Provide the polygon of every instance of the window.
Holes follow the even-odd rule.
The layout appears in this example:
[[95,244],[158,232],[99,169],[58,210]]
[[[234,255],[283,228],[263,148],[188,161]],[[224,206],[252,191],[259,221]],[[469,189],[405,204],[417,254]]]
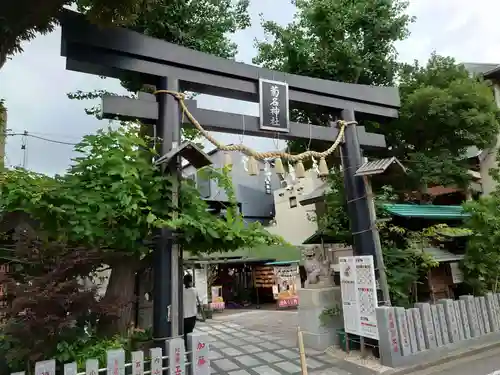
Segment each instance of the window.
[[265,182],[265,192],[266,194],[270,194],[272,193],[271,188],[271,184],[270,180],[266,179]]
[[295,197],[290,197],[289,200],[290,208],[293,208],[297,207],[297,198]]

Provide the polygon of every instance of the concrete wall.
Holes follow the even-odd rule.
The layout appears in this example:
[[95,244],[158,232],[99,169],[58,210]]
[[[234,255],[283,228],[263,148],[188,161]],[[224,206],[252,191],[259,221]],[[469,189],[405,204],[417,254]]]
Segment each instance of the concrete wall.
[[459,300],[443,299],[433,306],[427,303],[417,303],[414,308],[406,309],[402,307],[377,307],[376,312],[379,335],[379,341],[381,360],[382,364],[391,367],[402,367],[415,365],[436,359],[451,350],[477,345],[478,341],[500,335],[500,294],[489,293],[484,297],[461,296]]
[[270,233],[282,236],[287,241],[291,244],[297,246],[302,245],[303,242],[317,231],[319,225],[315,222],[316,214],[316,208],[314,204],[303,206],[299,203],[301,198],[309,194],[322,183],[314,171],[310,170],[306,172],[306,178],[298,179],[295,185],[275,190],[273,194],[274,198],[275,211],[274,224],[266,228]]

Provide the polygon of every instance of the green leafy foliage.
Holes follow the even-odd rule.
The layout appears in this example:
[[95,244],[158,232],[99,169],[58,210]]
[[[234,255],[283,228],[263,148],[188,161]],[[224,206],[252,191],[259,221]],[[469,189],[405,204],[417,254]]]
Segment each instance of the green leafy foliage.
[[[438,234],[448,230],[447,226],[432,227],[420,232],[414,232],[392,224],[390,215],[382,208],[384,203],[394,201],[396,197],[390,187],[383,187],[375,201],[377,217],[384,220],[379,222],[378,226],[392,303],[398,306],[408,306],[415,302],[416,294],[416,285],[425,278],[429,269],[437,265],[430,255],[423,252],[423,248],[428,247],[430,241],[437,239]],[[333,170],[328,177],[329,189],[325,195],[325,210],[317,219],[320,230],[326,235],[333,238],[334,242],[352,244],[352,237],[349,225],[349,220],[346,209],[346,202],[342,177],[342,172]]]
[[[463,156],[469,146],[486,147],[499,131],[498,114],[490,86],[475,77],[470,77],[466,70],[450,58],[432,55],[426,65],[401,65],[397,63],[394,43],[408,37],[408,25],[414,20],[405,13],[408,3],[403,1],[296,0],[297,13],[294,21],[285,27],[271,21],[262,22],[267,40],[256,42],[258,54],[254,62],[270,68],[286,72],[331,80],[372,85],[393,85],[398,82],[402,105],[399,119],[387,124],[365,123],[368,129],[385,135],[390,149],[366,154],[375,157],[396,156],[410,170],[407,178],[392,181],[398,191],[424,191],[427,185],[451,185],[466,186],[469,180],[468,167]],[[303,110],[293,112],[291,116],[300,121],[326,125],[333,117],[327,109]],[[289,144],[293,151],[300,152],[308,149],[324,150],[328,146],[321,142],[294,141]]]
[[326,326],[330,324],[333,318],[338,317],[342,315],[342,309],[337,305],[327,308],[325,308],[321,313],[319,317],[320,321],[323,326]]
[[[265,243],[275,243],[281,240],[270,235],[257,223],[247,226],[234,208],[226,211],[226,217],[214,217],[208,210],[207,203],[201,199],[197,188],[187,183],[181,183],[180,207],[177,219],[172,217],[173,210],[169,198],[172,187],[172,180],[161,173],[159,168],[151,162],[151,157],[156,151],[147,147],[148,142],[140,136],[137,126],[123,126],[116,129],[101,130],[96,134],[87,136],[74,148],[79,154],[65,176],[49,177],[19,169],[4,172],[2,185],[0,189],[0,201],[5,211],[23,210],[42,223],[44,229],[60,238],[105,249],[120,250],[142,255],[147,249],[142,242],[151,235],[153,229],[167,226],[183,233],[183,245],[190,251],[202,250],[206,252],[235,249],[243,245],[250,246]],[[211,177],[221,182],[222,187],[229,191],[228,195],[234,202],[235,196],[227,170],[211,170]]]
[[423,251],[424,248],[429,247],[429,243],[435,239],[435,228],[431,227],[418,232],[408,230],[393,224],[390,221],[379,223],[379,230],[387,276],[391,298],[391,303],[396,306],[410,307],[415,302],[417,302],[417,286],[424,280],[426,280],[428,272],[432,267],[436,267],[439,264],[433,259],[431,255]]
[[401,73],[399,86],[402,104],[399,118],[386,126],[381,126],[376,130],[386,135],[388,143],[392,146],[388,154],[396,157],[410,169],[403,188],[414,189],[429,185],[447,185],[454,184],[465,187],[469,181],[467,161],[463,158],[468,147],[476,146],[480,149],[491,145],[491,140],[495,138],[499,130],[499,111],[495,104],[492,91],[488,84],[475,77],[471,77],[462,65],[457,64],[452,58],[444,57],[433,54],[425,66],[420,66],[417,61],[412,65],[405,66]]
[[136,14],[147,5],[157,0],[76,0],[49,0],[41,2],[36,0],[23,0],[19,2],[2,2],[0,9],[2,16],[0,20],[0,69],[5,62],[7,57],[13,54],[22,52],[22,42],[32,40],[39,33],[44,34],[53,31],[58,22],[58,17],[64,7],[76,3],[79,10],[87,13],[92,20],[104,24],[128,24],[136,18]]
[[237,45],[230,41],[229,35],[250,26],[250,17],[248,13],[249,0],[221,0],[217,1],[209,0],[188,1],[182,0],[156,0],[145,7],[137,14],[137,18],[130,24],[129,28],[144,34],[176,44],[225,58],[234,58],[237,51]]
[[[265,41],[256,41],[257,55],[252,61],[267,68],[295,74],[336,81],[364,84],[387,85],[392,83],[398,70],[397,55],[394,42],[405,39],[408,34],[408,25],[414,20],[405,13],[408,5],[407,1],[365,0],[354,1],[346,0],[295,0],[297,10],[294,20],[284,27],[273,21],[267,20],[262,22],[265,34]],[[291,112],[291,118],[296,121],[321,125],[327,125],[332,119],[331,111],[324,108],[315,109],[302,108]],[[294,140],[289,142],[290,149],[294,152],[302,152],[309,148],[321,151],[328,147],[325,142],[315,141]]]
[[405,12],[408,4],[406,1],[366,0],[355,1],[345,0],[296,0],[297,13],[293,22],[283,27],[272,21],[264,21],[262,25],[266,34],[267,40],[256,43],[258,54],[253,62],[269,68],[291,73],[332,80],[364,84],[378,84],[383,85],[392,83],[397,70],[396,53],[393,42],[404,39],[408,34],[407,26],[412,20]]
[[464,204],[464,209],[471,215],[466,222],[466,226],[474,233],[469,238],[467,244],[467,249],[465,257],[461,264],[464,275],[464,281],[473,289],[474,293],[481,295],[488,291],[498,292],[499,287],[498,268],[500,261],[500,192],[497,187],[495,192],[489,196],[483,196],[477,201],[470,201]]
[[89,359],[98,359],[100,364],[106,363],[106,351],[114,349],[128,349],[128,342],[125,338],[118,336],[111,338],[103,338],[88,334],[83,334],[85,335],[75,337],[68,341],[61,341],[57,346],[57,350],[53,358],[62,363],[76,362],[79,371],[85,371],[85,362]]
[[344,191],[343,176],[342,172],[334,169],[327,178],[328,185],[328,189],[325,194],[325,212],[316,218],[319,230],[325,235],[335,239],[336,242],[340,243],[344,243],[352,245],[352,237],[349,225],[349,219],[347,215],[347,211],[346,200]]
[[[134,299],[134,276],[137,269],[149,261],[150,248],[146,243],[150,243],[157,229],[168,227],[180,233],[180,244],[191,253],[225,251],[265,244],[281,243],[283,239],[271,235],[258,223],[246,224],[234,206],[227,210],[225,216],[217,217],[209,212],[207,203],[202,200],[197,188],[183,181],[181,185],[180,206],[175,216],[171,201],[172,179],[166,176],[151,162],[156,150],[147,147],[151,142],[140,134],[140,128],[131,124],[114,129],[101,130],[96,134],[87,136],[74,148],[79,154],[65,175],[52,178],[19,169],[3,171],[0,189],[0,204],[5,212],[23,211],[39,222],[43,230],[53,239],[99,249],[110,254],[109,258],[102,262],[111,266],[112,270],[103,301],[125,300],[119,320],[102,321],[102,333],[112,336],[118,332],[125,332],[132,318],[132,303]],[[210,175],[222,182],[234,203],[234,192],[226,170],[218,171],[213,170]],[[119,251],[123,255],[118,259],[111,255]]]
[[0,25],[0,69],[10,55],[22,52],[21,42],[32,40],[39,33],[45,34],[53,31],[58,22],[58,18],[64,6],[76,5],[78,10],[87,15],[92,22],[106,26],[111,25],[124,26],[148,35],[223,57],[232,58],[236,52],[236,45],[230,42],[229,35],[250,25],[250,19],[247,11],[249,0],[222,0],[218,1],[206,0],[193,1],[179,0],[49,0],[41,2],[34,0],[22,0],[22,3],[4,2],[0,8],[1,17]]
[[33,223],[25,215],[5,214],[3,219],[20,223],[14,226],[14,232],[9,231],[2,238],[2,255],[7,253],[10,264],[5,268],[4,259],[0,279],[4,292],[0,297],[2,319],[0,349],[13,371],[27,371],[33,362],[49,358],[60,354],[62,359],[69,359],[68,355],[72,355],[71,348],[62,342],[72,342],[73,347],[81,345],[81,339],[87,337],[85,328],[93,327],[99,319],[106,316],[115,320],[121,313],[121,302],[115,299],[108,304],[97,300],[97,287],[85,285],[82,281],[92,270],[104,261],[103,254],[99,249],[87,247],[73,247],[61,242],[45,239],[45,234],[32,228]]

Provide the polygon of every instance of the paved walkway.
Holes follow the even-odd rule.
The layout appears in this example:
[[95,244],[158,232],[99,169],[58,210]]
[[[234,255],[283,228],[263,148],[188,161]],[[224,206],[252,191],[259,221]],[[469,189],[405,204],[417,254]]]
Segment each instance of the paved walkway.
[[[295,338],[296,322],[296,313],[287,312],[251,311],[222,317],[202,323],[198,322],[196,330],[208,333],[210,337],[212,375],[271,375],[300,374],[300,360]],[[307,362],[309,375],[349,375],[349,373],[336,367],[334,358],[322,352],[307,350]]]

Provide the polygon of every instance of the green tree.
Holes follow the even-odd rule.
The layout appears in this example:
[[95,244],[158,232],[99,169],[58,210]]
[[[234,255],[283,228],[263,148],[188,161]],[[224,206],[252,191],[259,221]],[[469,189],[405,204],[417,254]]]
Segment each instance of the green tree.
[[432,54],[425,66],[420,66],[418,62],[405,66],[401,73],[399,87],[402,105],[399,118],[389,124],[378,127],[377,131],[386,135],[387,141],[391,148],[387,154],[398,157],[401,162],[409,168],[409,173],[402,186],[407,189],[420,189],[423,193],[428,185],[450,185],[455,184],[465,188],[469,179],[467,172],[469,168],[464,157],[467,147],[476,146],[481,149],[490,146],[499,130],[499,111],[495,103],[492,91],[487,83],[476,77],[472,77],[462,65],[458,64],[451,58]]
[[[466,227],[472,231],[472,235],[467,239],[467,248],[464,260],[462,261],[461,266],[464,276],[464,280],[473,290],[475,294],[483,294],[489,291],[498,292],[500,285],[499,283],[498,266],[500,262],[500,189],[499,185],[500,179],[500,169],[494,168],[490,172],[497,184],[495,190],[487,196],[481,196],[479,200],[475,201],[469,201],[464,204],[464,208],[470,215],[466,222]],[[500,151],[496,157],[500,159]]]
[[[254,62],[270,68],[292,73],[337,81],[373,85],[394,85],[397,77],[402,103],[400,118],[388,124],[364,123],[370,130],[385,134],[391,148],[370,155],[378,157],[397,156],[410,171],[408,178],[395,182],[399,190],[423,190],[429,184],[455,184],[463,186],[468,183],[467,166],[463,156],[469,146],[486,147],[498,132],[498,110],[494,102],[491,89],[485,82],[470,76],[466,70],[452,59],[433,54],[425,66],[398,64],[394,43],[408,37],[408,24],[414,20],[405,13],[408,3],[404,1],[366,0],[354,2],[346,0],[296,0],[298,11],[294,21],[283,27],[271,21],[262,22],[268,39],[256,43],[258,53]],[[330,113],[302,111],[293,113],[298,119],[324,125],[330,118]],[[308,142],[295,141],[289,146],[295,151],[302,151],[308,147]],[[310,147],[314,149],[325,149],[325,144],[321,142],[311,142]]]
[[[391,188],[384,187],[376,198],[376,205],[377,217],[386,219],[378,224],[387,277],[393,305],[402,306],[409,306],[416,301],[416,287],[426,276],[429,268],[436,266],[436,262],[427,254],[421,250],[428,246],[429,242],[436,238],[436,228],[431,228],[421,231],[409,231],[392,223],[390,215],[383,208],[384,203],[394,201],[396,197]],[[352,245],[352,237],[349,225],[349,221],[346,210],[346,203],[341,171],[334,171],[328,176],[329,188],[325,195],[325,208],[322,214],[317,218],[318,226],[322,233],[333,238],[335,242]],[[440,225],[439,229],[444,230]]]
[[[256,41],[257,55],[252,62],[268,68],[290,73],[336,81],[374,85],[388,85],[392,84],[398,70],[397,53],[393,43],[405,39],[408,34],[408,25],[414,20],[405,13],[408,5],[408,1],[364,0],[355,1],[345,0],[296,0],[297,11],[294,21],[283,27],[272,21],[262,21],[266,37],[265,41]],[[311,122],[315,124],[326,125],[331,118],[330,114],[320,111],[302,110],[292,112],[292,118],[305,123]],[[325,149],[325,142],[310,142],[299,141],[290,141],[289,146],[293,152],[303,152],[309,147],[313,149]]]
[[[74,0],[49,0],[41,2],[36,0],[23,0],[19,2],[3,2],[0,6],[0,39],[0,70],[10,55],[22,52],[22,42],[32,40],[39,33],[45,34],[52,31],[57,24],[59,15],[65,6],[76,4]],[[92,19],[107,23],[111,22],[128,24],[139,11],[149,1],[135,0],[81,0],[77,3],[79,10],[87,12]]]
[[347,215],[346,199],[344,191],[343,176],[342,172],[334,169],[327,178],[328,189],[325,193],[325,199],[324,212],[316,218],[319,230],[325,235],[335,239],[335,242],[352,245],[352,237],[349,225],[349,219]]
[[58,23],[58,17],[65,6],[76,5],[79,11],[86,14],[90,20],[99,24],[125,26],[140,32],[175,43],[224,57],[234,57],[236,46],[229,41],[228,34],[233,33],[237,30],[249,26],[250,20],[247,12],[248,0],[223,0],[219,1],[207,0],[192,1],[180,0],[49,0],[41,2],[34,0],[21,0],[21,2],[1,2],[0,11],[0,70],[8,57],[22,51],[21,43],[35,38],[38,33],[44,34],[52,31]]
[[[251,25],[248,10],[249,0],[222,0],[218,1],[208,0],[189,1],[183,0],[153,0],[139,10],[126,25],[128,28],[146,35],[217,56],[230,59],[235,57],[237,50],[237,45],[230,41],[230,35]],[[123,86],[131,92],[135,92],[146,89],[139,74],[124,74],[121,81]],[[67,94],[70,99],[83,100],[93,100],[101,98],[105,94],[112,94],[104,90],[98,90],[90,92],[79,91]],[[195,129],[183,127],[182,132],[183,139],[195,140],[199,133]],[[85,111],[90,115],[99,116],[100,112],[100,104]],[[150,130],[144,129],[145,134]]]
[[[173,210],[170,203],[172,180],[161,174],[159,168],[151,164],[151,154],[155,151],[148,148],[148,140],[142,137],[137,126],[128,125],[115,130],[103,130],[94,135],[86,136],[75,148],[80,154],[65,176],[50,178],[19,169],[4,172],[0,195],[0,203],[4,211],[24,211],[39,221],[43,229],[56,240],[83,245],[112,253],[117,252],[128,254],[118,259],[110,257],[109,265],[112,271],[103,301],[118,300],[125,302],[120,319],[115,320],[106,327],[106,333],[124,332],[131,320],[131,309],[134,296],[134,276],[141,263],[151,263],[147,258],[151,250],[146,244],[156,228],[169,227],[182,233],[182,247],[192,253],[231,250],[245,246],[249,247],[267,243],[279,243],[282,239],[270,235],[257,223],[246,225],[234,207],[228,209],[225,217],[215,217],[209,212],[206,202],[201,199],[196,188],[186,183],[182,184],[180,206],[177,219],[172,217]],[[211,170],[212,177],[221,181],[221,186],[228,190],[228,197],[235,197],[226,171]]]
[[253,62],[269,68],[291,73],[332,80],[363,84],[374,84],[383,85],[392,84],[398,65],[396,60],[397,54],[393,42],[405,39],[408,34],[407,26],[412,20],[405,12],[408,5],[408,1],[364,0],[357,1],[341,0],[296,0],[297,14],[293,22],[283,27],[272,21],[264,21],[262,25],[267,36],[267,41],[256,42],[258,53]]
[[466,226],[471,229],[473,233],[468,240],[466,254],[461,266],[464,276],[464,282],[468,284],[473,290],[475,295],[482,294],[488,291],[498,292],[499,288],[498,266],[500,263],[500,253],[499,249],[500,241],[500,200],[498,195],[481,197],[478,201],[467,202],[465,209],[471,214],[470,218],[466,221]]

